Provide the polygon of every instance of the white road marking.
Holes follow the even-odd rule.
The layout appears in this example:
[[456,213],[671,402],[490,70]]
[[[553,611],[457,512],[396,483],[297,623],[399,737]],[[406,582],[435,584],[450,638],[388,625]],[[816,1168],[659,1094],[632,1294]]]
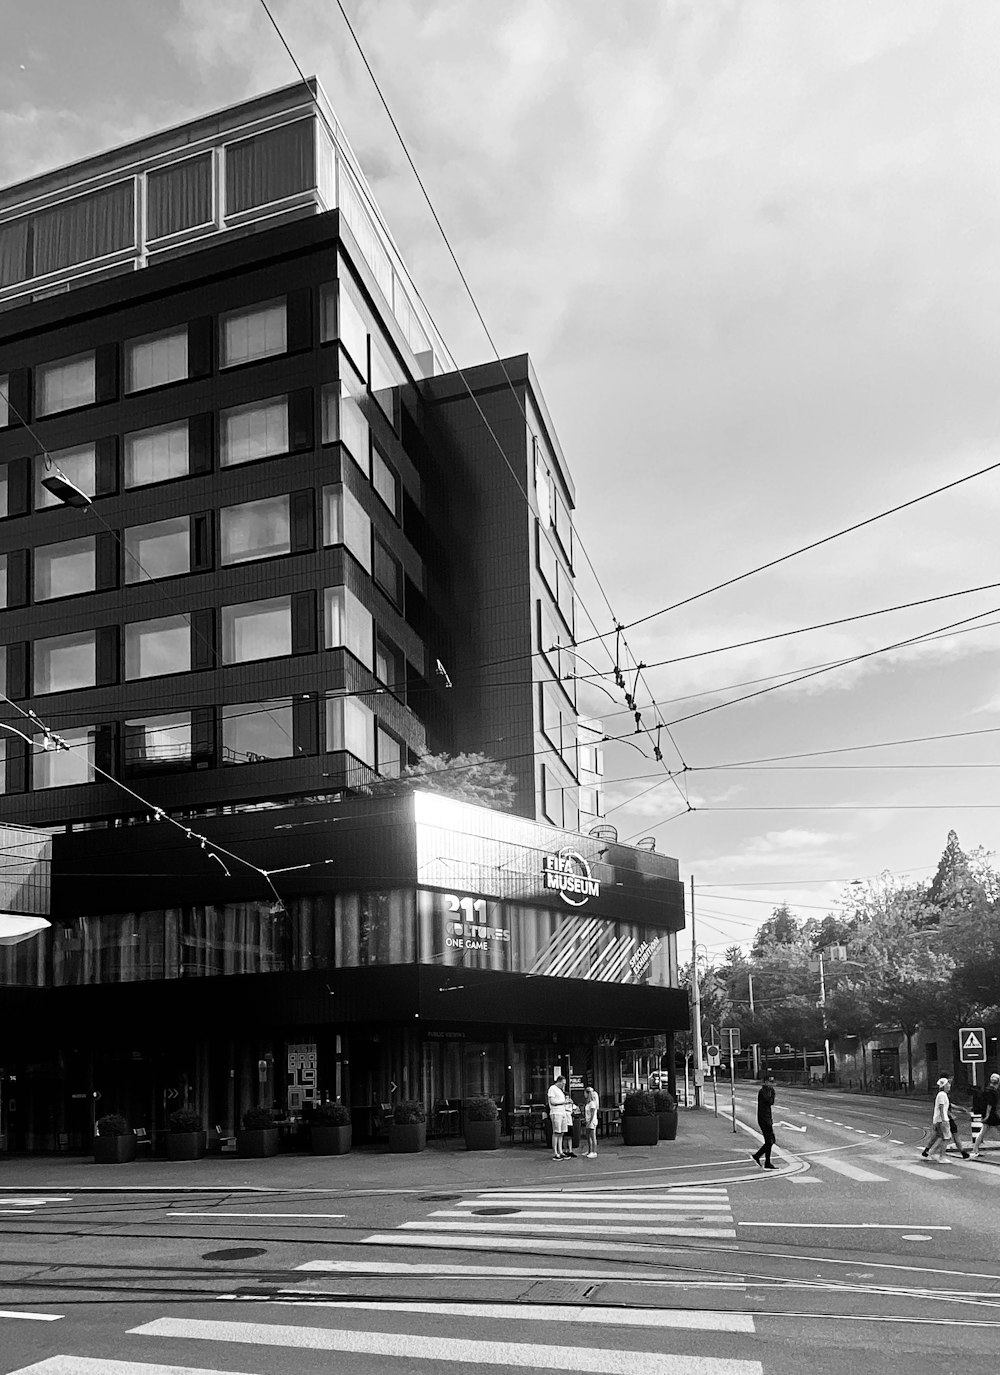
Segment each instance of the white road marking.
[[731,1206],[728,1202],[703,1200],[697,1198],[669,1201],[637,1201],[630,1203],[624,1200],[606,1199],[567,1199],[563,1197],[531,1196],[511,1197],[503,1199],[463,1199],[454,1204],[455,1208],[472,1209],[488,1207],[546,1207],[560,1210],[585,1212],[589,1215],[613,1206],[616,1213],[620,1214],[623,1209],[640,1214],[652,1214],[660,1212],[694,1211],[703,1212],[728,1212]]
[[12,1311],[0,1310],[0,1319],[12,1319],[47,1322],[60,1320],[64,1315],[60,1314],[49,1314],[24,1311]]
[[891,1159],[888,1159],[879,1163],[891,1168],[922,1178],[941,1180],[956,1180],[959,1176],[942,1169],[938,1169]]
[[480,1302],[438,1303],[431,1301],[400,1301],[358,1300],[346,1296],[326,1302],[319,1300],[309,1306],[465,1317],[489,1320],[564,1323],[585,1323],[589,1326],[649,1327],[747,1333],[755,1332],[752,1315],[721,1310],[670,1309],[660,1308],[596,1308],[586,1304],[569,1305],[515,1303],[500,1304]]
[[929,1235],[922,1233],[903,1233],[901,1239],[916,1241],[927,1241],[932,1239]]
[[860,1182],[886,1182],[886,1177],[869,1171],[842,1160],[837,1160],[827,1157],[817,1163],[828,1169],[850,1179]]
[[58,1355],[12,1372],[11,1375],[248,1375],[248,1372],[221,1372],[216,1369],[199,1368],[151,1363],[113,1360],[72,1355]]
[[[604,1241],[591,1237],[585,1241],[562,1237],[521,1236],[509,1238],[510,1242],[517,1242],[520,1248],[536,1252],[550,1250],[565,1252],[579,1251],[592,1255],[596,1252],[609,1252],[660,1257],[684,1249],[651,1244]],[[467,1231],[463,1234],[451,1235],[394,1232],[370,1235],[364,1238],[364,1244],[413,1249],[439,1248],[456,1250],[479,1249],[496,1249],[503,1246],[504,1238],[491,1235],[475,1235]],[[735,1242],[730,1246],[714,1249],[739,1250]],[[705,1235],[698,1233],[680,1233],[676,1235]]]
[[0,1196],[6,1204],[21,1206],[39,1206],[50,1203],[69,1202],[73,1201],[73,1196],[19,1197]]
[[[732,1229],[720,1227],[687,1228],[667,1225],[655,1227],[635,1226],[605,1226],[600,1227],[601,1235],[676,1236],[716,1238],[732,1238],[737,1234]],[[476,1224],[475,1231],[522,1235],[540,1233],[543,1229],[536,1224],[520,1223],[516,1219],[506,1220],[483,1219]],[[429,1220],[422,1222],[403,1223],[400,1230],[409,1229],[469,1232],[466,1222],[436,1221]],[[559,1236],[586,1235],[593,1237],[592,1245],[600,1245],[600,1240],[594,1237],[594,1230],[589,1224],[581,1226],[566,1225],[558,1222]],[[555,1222],[559,1219],[546,1219]]]
[[[617,1271],[613,1270],[553,1268],[534,1266],[498,1266],[469,1263],[455,1264],[443,1262],[432,1263],[367,1261],[331,1261],[315,1260],[293,1267],[298,1271],[351,1274],[429,1275],[433,1276],[458,1275],[470,1277],[503,1278],[615,1280],[645,1283],[650,1279],[669,1280],[685,1287],[695,1287],[694,1280],[675,1280],[675,1271],[644,1270],[638,1280],[634,1270]],[[730,1287],[745,1289],[745,1282],[699,1281],[697,1287]],[[304,1288],[302,1292],[315,1292]]]
[[[741,1222],[736,1225],[743,1227],[774,1228],[835,1229],[847,1229],[905,1230],[923,1224],[882,1224],[867,1222],[835,1223],[785,1222],[765,1221],[767,1222]],[[950,1231],[952,1227],[945,1225],[927,1225],[925,1229],[933,1231]]]
[[[252,1221],[278,1219],[282,1220],[307,1218],[312,1219],[343,1219],[348,1215],[342,1214],[298,1213],[251,1213],[223,1212],[211,1210],[205,1211],[191,1211],[169,1210],[166,1215],[168,1219],[174,1217],[196,1217],[214,1219],[235,1219]],[[163,1218],[150,1219],[161,1223]]]
[[[162,1318],[130,1330],[131,1335],[156,1336],[304,1350],[333,1351],[400,1358],[412,1363],[415,1359],[519,1368],[563,1370],[577,1372],[582,1368],[605,1375],[763,1375],[762,1363],[754,1361],[595,1348],[428,1337],[410,1333],[388,1333],[282,1325]],[[72,1370],[48,1372],[44,1375],[77,1375]],[[110,1375],[120,1375],[110,1367],[106,1367]]]
[[486,1201],[508,1201],[518,1199],[533,1201],[549,1200],[577,1204],[597,1202],[613,1202],[623,1204],[649,1204],[696,1200],[718,1203],[728,1203],[728,1190],[720,1189],[678,1188],[656,1193],[634,1194],[620,1194],[610,1191],[558,1191],[500,1190],[486,1191],[476,1194],[477,1198]]

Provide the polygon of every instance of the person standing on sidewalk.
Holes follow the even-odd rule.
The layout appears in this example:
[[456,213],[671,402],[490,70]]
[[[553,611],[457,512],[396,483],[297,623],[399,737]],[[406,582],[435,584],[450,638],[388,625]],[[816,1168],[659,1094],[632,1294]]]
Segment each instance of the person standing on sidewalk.
[[549,1087],[547,1094],[552,1131],[553,1159],[566,1159],[563,1149],[564,1135],[567,1129],[567,1111],[566,1080],[564,1076],[559,1076]]
[[973,1158],[979,1158],[981,1144],[987,1131],[992,1130],[1000,1134],[1000,1074],[993,1073],[984,1094],[984,1104],[981,1128],[974,1139],[972,1153]]
[[776,1169],[771,1160],[771,1152],[776,1143],[773,1125],[772,1109],[776,1096],[774,1085],[774,1077],[772,1071],[767,1071],[758,1094],[757,1121],[763,1137],[763,1145],[751,1156],[760,1167],[762,1155],[764,1158],[763,1169]]
[[936,1081],[938,1091],[935,1099],[932,1120],[933,1140],[921,1151],[924,1157],[931,1160],[944,1160],[951,1135],[950,1120],[950,1101],[948,1092],[952,1082],[945,1076]]
[[584,1125],[587,1136],[587,1147],[586,1158],[592,1159],[597,1157],[597,1133],[599,1102],[599,1096],[594,1086],[587,1087],[584,1108]]

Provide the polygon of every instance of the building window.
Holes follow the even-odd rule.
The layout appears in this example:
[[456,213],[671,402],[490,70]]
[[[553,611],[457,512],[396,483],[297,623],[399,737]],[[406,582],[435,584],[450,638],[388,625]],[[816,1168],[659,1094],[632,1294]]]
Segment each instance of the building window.
[[264,760],[293,757],[294,751],[292,699],[279,699],[261,703],[242,703],[223,706],[222,719],[223,764],[242,764],[260,762]]
[[601,816],[600,790],[593,787],[582,786],[579,791],[579,809],[581,814],[596,817]]
[[125,563],[125,583],[134,583],[184,574],[190,571],[190,518],[185,516],[125,529],[124,535]]
[[222,607],[222,660],[226,665],[287,655],[292,652],[291,628],[291,600],[288,596],[254,602]]
[[220,318],[220,367],[229,367],[266,357],[283,354],[287,349],[286,303],[284,297],[247,309],[242,309],[223,314]]
[[[49,454],[38,454],[35,458],[35,508],[39,510],[63,505],[59,498],[42,485],[43,479],[54,474],[56,467],[76,486],[91,498],[95,494],[96,478],[96,451],[94,443],[81,446],[54,451]],[[47,458],[51,461],[47,467]]]
[[343,544],[369,574],[372,568],[371,548],[372,544],[370,519],[358,501],[344,484],[336,484],[323,488],[323,541],[325,546]]
[[153,240],[213,222],[213,156],[211,152],[186,159],[147,174],[147,239]]
[[32,757],[32,785],[35,790],[88,783],[93,781],[94,747],[96,732],[95,727],[82,727],[63,730],[59,732],[68,749],[46,750],[43,745],[44,737],[40,736]]
[[92,591],[96,588],[96,537],[90,536],[36,548],[34,552],[34,599],[40,601]]
[[233,564],[290,553],[289,496],[281,495],[222,509],[220,513],[221,541],[221,560],[223,564]]
[[368,331],[365,319],[351,289],[341,280],[339,284],[329,284],[323,288],[321,295],[321,342],[328,342],[337,338],[355,365],[362,378],[367,382],[368,374]]
[[376,730],[377,768],[379,773],[385,778],[395,778],[399,777],[402,767],[403,748],[400,742],[378,726]]
[[370,341],[370,387],[372,395],[390,422],[394,424],[394,388],[404,380],[391,350],[378,336],[372,335]]
[[369,669],[373,668],[373,620],[371,614],[351,591],[344,586],[326,588],[324,592],[324,641],[326,649],[345,648]]
[[125,390],[129,393],[143,391],[188,378],[188,331],[186,325],[179,328],[148,335],[127,341],[125,345]]
[[563,790],[559,783],[557,775],[547,765],[542,765],[542,804],[544,816],[555,826],[562,826],[564,817],[563,804]]
[[33,667],[33,687],[36,694],[74,690],[96,685],[96,631],[90,631],[38,640],[34,644]]
[[565,656],[562,649],[569,647],[569,636],[565,630],[557,625],[554,615],[543,599],[537,601],[537,623],[538,649],[546,658],[556,679],[563,678]]
[[556,599],[558,590],[558,556],[542,530],[540,523],[536,523],[537,559],[537,566],[554,600]]
[[66,359],[38,366],[35,371],[36,412],[40,416],[46,416],[74,408],[95,403],[96,396],[96,372],[94,352],[89,352]]
[[332,695],[326,698],[326,732],[327,748],[328,752],[341,751],[349,753],[366,765],[375,767],[375,718],[370,709],[354,698]]
[[9,377],[6,375],[0,375],[0,428],[7,427],[10,423],[9,396]]
[[125,625],[125,657],[126,679],[133,680],[189,671],[191,666],[191,630],[187,619],[182,614]]
[[188,765],[192,758],[192,739],[191,712],[183,711],[169,715],[125,721],[124,735],[124,761],[127,774],[154,769]]
[[129,248],[135,243],[134,179],[130,178],[86,195],[74,197],[34,217],[34,275],[42,276],[72,264],[82,263]]
[[7,582],[7,554],[0,554],[0,608],[6,608],[7,604],[8,589]]
[[376,677],[398,697],[405,700],[405,674],[404,659],[402,653],[393,643],[376,630],[375,643],[375,661],[374,670]]
[[6,463],[0,466],[0,518],[5,518],[9,513],[9,500],[8,469]]
[[258,401],[221,412],[220,461],[222,466],[232,466],[288,452],[288,404],[286,395],[263,401]]
[[371,447],[369,426],[360,406],[347,381],[342,379],[339,383],[330,384],[322,389],[322,444],[340,442],[346,447],[351,456],[367,477],[371,474]]
[[543,454],[537,437],[532,436],[534,481],[540,521],[544,528],[549,529],[553,528],[555,511],[554,505],[555,495],[552,479],[544,460]]
[[125,435],[125,487],[136,487],[169,480],[187,475],[189,471],[189,423],[185,420],[132,433]]
[[270,204],[316,186],[313,120],[309,118],[292,122],[281,127],[228,145],[226,149],[226,216],[256,207]]
[[402,567],[399,561],[376,534],[373,543],[373,576],[376,583],[398,608],[402,603]]
[[382,456],[377,447],[373,447],[371,459],[372,463],[372,470],[371,481],[377,493],[393,514],[398,516],[398,507],[399,503],[397,478],[394,472]]

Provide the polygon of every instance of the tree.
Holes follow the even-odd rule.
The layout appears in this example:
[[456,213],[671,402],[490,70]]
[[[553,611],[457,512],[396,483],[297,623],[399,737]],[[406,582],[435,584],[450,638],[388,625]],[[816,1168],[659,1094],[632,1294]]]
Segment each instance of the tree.
[[939,909],[955,901],[960,893],[974,882],[971,873],[968,859],[961,847],[956,831],[953,829],[948,832],[945,848],[940,858],[936,872],[928,893],[928,901]]
[[375,779],[366,789],[372,796],[400,796],[417,790],[434,791],[462,801],[499,810],[510,810],[514,803],[515,781],[505,764],[478,753],[462,753],[455,755],[429,753],[422,756],[418,763],[405,767],[397,777]]
[[797,920],[786,904],[782,904],[774,909],[771,917],[758,928],[751,950],[751,955],[758,958],[762,957],[766,950],[776,945],[785,946],[792,944],[800,939],[800,928]]

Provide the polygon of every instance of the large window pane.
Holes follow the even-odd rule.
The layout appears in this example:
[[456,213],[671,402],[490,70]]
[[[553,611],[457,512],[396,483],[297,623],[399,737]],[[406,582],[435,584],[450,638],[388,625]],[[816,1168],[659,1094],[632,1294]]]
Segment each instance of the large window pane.
[[96,585],[96,537],[91,536],[39,547],[34,552],[34,596],[36,601],[73,595],[94,590]]
[[192,754],[191,712],[183,711],[169,715],[125,721],[124,743],[125,747],[125,765],[128,772],[140,772],[147,768],[159,768],[190,763]]
[[47,750],[43,747],[43,737],[39,736],[32,757],[32,785],[34,789],[40,789],[89,783],[93,780],[95,728],[91,727],[61,729],[59,733],[69,749]]
[[96,682],[96,631],[89,631],[39,640],[34,642],[34,690],[36,694],[70,690],[94,686]]
[[358,501],[344,484],[337,484],[323,488],[323,541],[326,546],[342,544],[350,551],[366,571],[371,572],[371,520]]
[[328,751],[346,751],[367,765],[375,767],[375,719],[371,710],[354,698],[339,696],[328,696],[326,703],[326,739]]
[[222,466],[230,466],[288,452],[288,410],[287,397],[282,396],[222,411],[221,417],[221,440],[220,461]]
[[329,319],[326,324],[334,326],[336,333],[328,333],[323,337],[328,338],[338,337],[342,346],[351,358],[364,380],[368,379],[368,334],[367,323],[350,289],[341,281],[336,299],[338,315],[337,320]]
[[9,511],[9,499],[8,468],[5,463],[0,466],[0,518],[8,516]]
[[96,395],[95,355],[93,351],[36,367],[35,374],[36,411],[40,415],[47,415],[94,403]]
[[224,663],[230,664],[291,654],[291,598],[287,596],[267,600],[222,608],[222,654]]
[[394,387],[406,381],[389,347],[376,334],[370,337],[370,387],[373,396],[390,421],[394,421]]
[[293,753],[293,715],[291,699],[281,699],[262,703],[245,703],[223,706],[223,764],[253,763],[269,759],[292,757]]
[[402,745],[397,739],[378,727],[376,740],[377,750],[377,767],[379,772],[383,777],[394,778],[399,776],[402,768]]
[[29,244],[29,233],[30,221],[29,217],[23,217],[0,226],[0,288],[20,283],[31,276]]
[[376,535],[374,542],[373,559],[373,575],[377,584],[398,607],[402,604],[402,568],[399,561]]
[[346,648],[370,670],[373,666],[373,620],[371,614],[351,591],[344,586],[325,588],[324,597],[324,628],[326,648]]
[[147,238],[151,240],[212,222],[212,153],[206,153],[149,173],[147,177]]
[[322,440],[324,444],[339,441],[345,445],[352,457],[367,477],[370,473],[370,433],[368,423],[355,396],[346,380],[323,387],[322,395]]
[[184,616],[170,616],[126,625],[125,639],[126,679],[137,679],[189,671],[191,666],[190,645],[190,626]]
[[186,378],[188,374],[188,326],[144,336],[125,342],[125,390],[131,393],[163,385]]
[[282,298],[250,308],[227,313],[220,316],[220,365],[224,367],[233,366],[260,358],[285,353],[287,346],[285,298]]
[[130,179],[87,195],[76,197],[34,217],[34,275],[42,275],[76,263],[82,263],[132,246],[135,241],[134,202],[134,182]]
[[376,630],[375,643],[375,663],[374,670],[376,677],[398,697],[405,698],[405,664],[404,657],[398,647]]
[[398,487],[395,474],[376,447],[372,448],[372,484],[380,497],[394,515],[398,515]]
[[221,524],[222,564],[231,564],[290,553],[289,499],[286,494],[221,509]]
[[8,588],[7,583],[7,554],[0,554],[0,608],[6,608]]
[[63,505],[59,498],[42,485],[44,479],[54,475],[56,467],[73,483],[88,496],[94,496],[96,483],[96,453],[94,444],[80,446],[51,452],[48,456],[51,461],[50,466],[46,466],[46,455],[40,454],[35,456],[35,508],[40,509]]
[[7,427],[10,423],[9,398],[9,379],[8,375],[0,375],[0,428]]
[[189,471],[189,423],[186,420],[125,435],[125,486],[132,487],[164,481],[187,475]]
[[314,122],[310,117],[226,146],[226,212],[232,214],[279,200],[315,186]]
[[190,571],[190,518],[185,516],[126,529],[124,538],[125,550],[125,582],[130,583],[178,575]]

